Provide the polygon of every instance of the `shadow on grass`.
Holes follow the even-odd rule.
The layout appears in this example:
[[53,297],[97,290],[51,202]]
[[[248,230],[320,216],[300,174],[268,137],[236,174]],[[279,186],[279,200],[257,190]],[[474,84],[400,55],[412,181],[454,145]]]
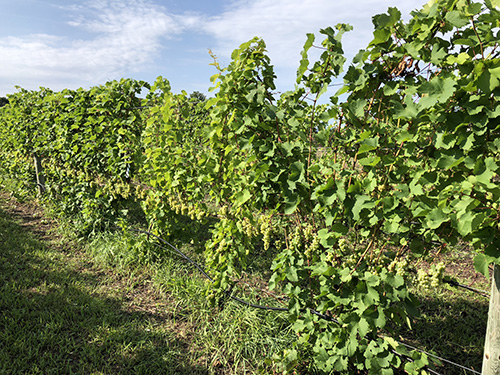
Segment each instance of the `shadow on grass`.
[[0,374],[204,374],[209,374],[205,366],[190,365],[189,342],[179,337],[175,330],[176,326],[167,320],[165,314],[128,310],[119,298],[107,295],[98,290],[106,277],[82,262],[75,261],[71,255],[55,249],[42,242],[0,208]]
[[[432,353],[453,362],[472,369],[481,372],[482,360],[488,313],[488,299],[481,296],[467,296],[468,292],[457,291],[444,291],[431,297],[422,298],[420,309],[421,316],[414,320],[411,332],[400,332],[402,336],[414,346]],[[467,374],[471,373],[449,363],[442,362],[442,366],[437,367],[437,372],[444,375]]]

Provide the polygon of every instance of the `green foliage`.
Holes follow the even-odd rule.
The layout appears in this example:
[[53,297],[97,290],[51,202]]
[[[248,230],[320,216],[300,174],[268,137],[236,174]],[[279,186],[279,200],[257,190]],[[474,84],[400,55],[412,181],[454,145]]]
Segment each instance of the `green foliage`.
[[[96,109],[89,117],[86,104],[94,95],[81,96],[61,113],[51,109],[68,98],[43,89],[35,95],[23,91],[1,115],[7,116],[7,129],[21,129],[14,136],[7,136],[3,151],[26,158],[33,153],[50,155],[53,169],[49,174],[67,182],[66,189],[50,191],[73,209],[71,203],[89,217],[116,209],[113,192],[98,185],[122,176],[127,165],[139,160],[141,184],[135,189],[152,229],[158,234],[177,236],[185,225],[197,222],[211,230],[203,253],[219,294],[228,289],[256,257],[263,254],[274,257],[270,286],[289,295],[289,317],[299,339],[280,359],[285,372],[291,372],[306,358],[312,358],[310,366],[320,372],[419,373],[429,364],[426,354],[410,353],[389,337],[393,326],[409,323],[417,303],[407,289],[408,269],[415,258],[426,257],[437,243],[441,250],[462,240],[471,243],[478,252],[473,264],[485,274],[491,262],[499,263],[499,182],[500,64],[498,48],[500,11],[496,2],[476,3],[464,0],[437,0],[414,12],[409,22],[403,22],[397,8],[373,17],[374,37],[366,49],[359,52],[344,74],[344,86],[325,104],[319,104],[331,81],[342,74],[345,61],[340,37],[352,27],[342,24],[320,31],[324,36],[321,59],[311,64],[307,53],[313,47],[314,35],[308,34],[297,73],[296,90],[275,94],[274,73],[264,42],[256,37],[233,52],[231,64],[223,70],[215,59],[216,74],[211,78],[215,97],[201,103],[197,95],[173,94],[167,81],[160,76],[144,101],[146,124],[140,135],[134,99],[108,103],[108,93],[97,102],[114,119],[112,136],[94,115],[104,115]],[[422,281],[432,286],[442,277],[442,266],[432,266],[435,277],[421,274]],[[310,309],[330,317],[339,323],[318,318]],[[46,126],[41,141],[32,131]],[[82,130],[85,123],[96,131],[90,134]],[[80,205],[69,197],[83,197]],[[134,93],[142,85],[128,87]],[[348,99],[339,103],[341,94]],[[64,124],[53,129],[50,124]]]
[[28,91],[20,88],[18,93],[9,96],[10,105],[3,108],[1,115],[3,124],[0,130],[2,151],[4,155],[1,166],[5,173],[29,180],[26,172],[19,176],[17,170],[27,170],[33,159],[33,155],[38,155],[42,160],[47,183],[47,198],[53,202],[59,211],[69,215],[77,215],[82,218],[85,231],[101,227],[112,218],[116,217],[124,207],[123,202],[127,201],[133,192],[130,182],[130,177],[135,174],[137,162],[141,154],[141,144],[140,140],[142,119],[140,110],[141,100],[136,96],[147,83],[124,79],[89,89],[67,90],[57,93],[42,88],[38,91]]

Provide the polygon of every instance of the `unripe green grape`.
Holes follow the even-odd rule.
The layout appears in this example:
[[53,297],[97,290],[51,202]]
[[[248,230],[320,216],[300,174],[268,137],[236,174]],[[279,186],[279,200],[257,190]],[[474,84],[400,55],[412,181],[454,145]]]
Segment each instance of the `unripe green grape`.
[[186,215],[187,216],[189,211],[189,207],[184,203],[181,204],[181,209],[182,215]]
[[353,267],[357,264],[358,260],[358,259],[355,254],[350,253],[352,254],[347,255],[342,258],[341,263],[344,267],[348,268],[352,268]]
[[336,257],[334,253],[334,252],[329,249],[327,251],[323,253],[323,258],[325,262],[330,263],[334,263]]
[[289,244],[289,249],[292,251],[300,251],[302,243],[302,238],[300,230],[301,229],[297,227],[294,232],[290,235]]
[[316,237],[313,237],[312,241],[307,248],[305,252],[306,256],[306,258],[311,259],[318,251],[320,247],[320,240],[318,236],[314,236]]
[[306,242],[310,242],[313,238],[313,228],[311,224],[307,224],[305,228],[303,233],[304,237],[304,239]]
[[345,238],[341,238],[340,240],[339,238],[338,245],[339,249],[343,252],[348,249],[347,240]]
[[277,249],[281,249],[284,245],[284,241],[280,239],[276,240],[275,240],[274,244],[276,248]]

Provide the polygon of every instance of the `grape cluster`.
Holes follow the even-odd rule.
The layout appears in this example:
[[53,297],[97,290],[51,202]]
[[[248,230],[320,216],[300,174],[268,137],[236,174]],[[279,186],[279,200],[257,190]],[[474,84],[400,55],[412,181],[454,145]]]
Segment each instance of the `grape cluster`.
[[347,251],[349,248],[348,243],[346,238],[340,238],[338,242],[337,241],[337,245],[340,251],[343,253],[347,252]]
[[407,259],[398,260],[400,259],[395,259],[389,264],[388,269],[391,272],[393,272],[400,276],[404,277],[405,279],[408,275],[409,265],[409,263]]
[[347,268],[354,268],[358,262],[359,260],[358,254],[354,251],[350,245],[348,239],[343,237],[338,240],[337,245],[341,255],[342,255],[342,259],[341,261],[343,266]]
[[180,213],[182,209],[182,205],[180,201],[176,196],[170,195],[166,198],[169,208],[170,206],[170,209],[178,214]]
[[258,220],[259,230],[263,237],[264,250],[268,250],[270,247],[271,238],[273,233],[273,229],[272,225],[271,216],[267,215],[261,215]]
[[114,188],[111,194],[114,198],[118,198],[119,195],[125,199],[129,198],[131,195],[131,190],[130,185],[125,183],[120,183],[122,184],[118,184],[114,185]]
[[328,251],[324,256],[324,258],[325,262],[329,263],[333,266],[339,265],[338,264],[338,258],[334,251]]
[[304,253],[307,259],[312,259],[318,252],[320,248],[320,240],[318,236],[316,234],[312,239],[312,240],[307,247]]
[[224,252],[227,249],[228,245],[225,239],[226,238],[222,238],[218,244],[217,249],[216,248],[215,253],[220,254]]
[[219,218],[227,218],[228,216],[229,211],[227,206],[222,206],[219,210],[218,214]]
[[310,224],[305,224],[304,226],[303,233],[304,241],[309,243],[310,242],[313,240],[314,235],[313,226]]
[[320,247],[320,240],[312,225],[310,223],[304,224],[302,233],[303,237],[303,241],[305,249],[304,254],[307,259],[312,259],[317,253]]
[[293,252],[298,251],[296,252],[300,252],[302,249],[303,241],[302,236],[301,229],[298,225],[292,234],[290,234],[288,248]]
[[207,250],[205,254],[206,256],[207,263],[211,263],[215,262],[218,257],[226,252],[230,244],[226,240],[222,232],[218,232],[208,243],[206,250]]
[[342,265],[346,268],[353,268],[357,265],[359,261],[359,257],[357,253],[353,252],[352,252],[349,254],[345,255],[342,259]]
[[178,215],[182,215],[189,216],[193,220],[201,220],[206,216],[206,212],[200,208],[199,204],[191,204],[178,195],[177,196],[171,195],[167,199],[168,204],[172,210]]
[[276,239],[275,238],[274,244],[275,248],[280,250],[286,247],[286,243],[285,243],[284,239],[280,238]]
[[258,230],[251,222],[249,218],[245,217],[243,217],[242,221],[241,219],[238,226],[242,229],[243,233],[250,239],[255,237],[259,234]]
[[[132,194],[131,186],[126,183],[120,183],[112,184],[108,183],[101,186],[101,192],[106,196],[110,196],[116,199],[121,197],[125,199],[129,198]],[[96,181],[90,182],[90,186],[97,189],[100,186]]]
[[[342,255],[349,251],[349,247],[346,238],[341,238],[337,243],[338,249],[332,248],[327,250],[324,254],[324,261],[331,264],[333,266],[338,266],[341,264],[345,266],[347,261],[350,265],[354,260],[353,254],[347,257]],[[353,263],[356,264],[356,262]],[[313,245],[316,246],[318,245]]]
[[426,290],[430,290],[430,289],[438,287],[442,280],[445,267],[445,263],[441,262],[440,263],[432,265],[429,270],[426,271],[420,268],[417,272],[417,282],[420,287]]
[[147,194],[147,190],[142,186],[141,185],[137,185],[135,191],[135,195],[138,199],[142,199],[141,200],[145,198]]

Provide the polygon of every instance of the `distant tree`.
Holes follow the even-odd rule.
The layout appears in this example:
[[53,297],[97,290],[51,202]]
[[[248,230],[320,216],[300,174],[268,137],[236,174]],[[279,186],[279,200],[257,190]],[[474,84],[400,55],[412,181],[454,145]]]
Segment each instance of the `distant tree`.
[[190,99],[196,99],[194,100],[202,102],[206,100],[206,95],[198,91],[195,91],[190,94]]
[[5,97],[0,97],[0,107],[2,107],[8,104],[9,102],[7,98]]

